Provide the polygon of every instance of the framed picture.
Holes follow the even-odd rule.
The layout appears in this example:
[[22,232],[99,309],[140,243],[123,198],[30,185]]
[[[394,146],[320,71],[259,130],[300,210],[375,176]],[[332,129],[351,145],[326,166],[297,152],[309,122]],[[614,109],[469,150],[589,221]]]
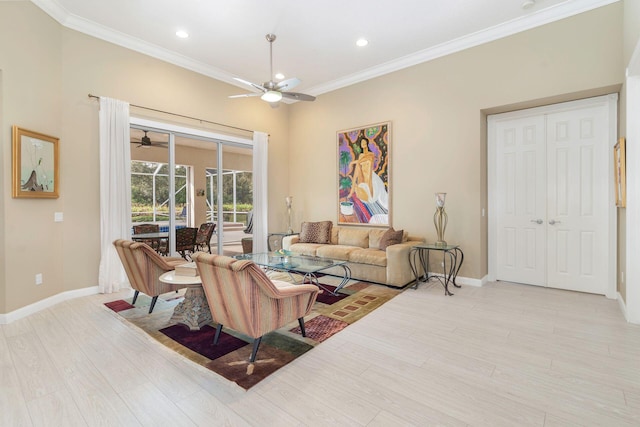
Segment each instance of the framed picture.
[[614,147],[614,162],[615,184],[615,203],[617,207],[626,207],[626,147],[625,138],[620,138]]
[[391,143],[390,132],[390,122],[385,122],[337,132],[338,190],[338,224],[386,226],[391,226],[390,209],[390,147]]
[[60,139],[13,126],[12,139],[12,158],[13,178],[12,197],[17,198],[59,198],[59,154],[58,143]]

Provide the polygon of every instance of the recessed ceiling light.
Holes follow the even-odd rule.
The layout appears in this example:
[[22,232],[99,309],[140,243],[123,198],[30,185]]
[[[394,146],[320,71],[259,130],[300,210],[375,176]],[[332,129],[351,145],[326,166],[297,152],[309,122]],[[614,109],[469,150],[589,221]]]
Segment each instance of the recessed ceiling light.
[[527,9],[529,9],[535,5],[535,0],[525,0],[522,4],[522,8],[526,10]]
[[280,73],[276,73],[278,74],[275,74],[275,78],[279,80],[281,80],[285,78],[284,74]]
[[362,47],[367,46],[369,42],[368,41],[367,39],[361,38],[356,41],[356,45],[360,47]]
[[175,33],[177,37],[182,38],[188,38],[189,36],[189,35],[186,31],[182,30],[179,30]]

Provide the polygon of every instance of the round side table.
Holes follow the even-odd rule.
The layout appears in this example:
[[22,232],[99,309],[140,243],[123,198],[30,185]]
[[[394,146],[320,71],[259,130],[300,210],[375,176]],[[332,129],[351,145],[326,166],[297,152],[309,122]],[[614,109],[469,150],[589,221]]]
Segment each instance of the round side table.
[[201,326],[212,322],[211,314],[205,294],[202,285],[201,278],[198,276],[175,275],[175,271],[170,271],[163,274],[159,277],[160,281],[180,287],[186,287],[187,289],[183,301],[176,306],[169,322],[181,323],[187,326],[192,330],[199,330]]

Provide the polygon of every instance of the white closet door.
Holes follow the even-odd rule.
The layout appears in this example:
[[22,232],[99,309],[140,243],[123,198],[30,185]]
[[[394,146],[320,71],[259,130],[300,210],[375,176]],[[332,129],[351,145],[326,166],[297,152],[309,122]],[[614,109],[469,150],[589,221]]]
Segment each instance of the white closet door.
[[497,238],[498,242],[498,277],[503,280],[536,285],[544,285],[546,280],[546,240],[545,236],[546,202],[546,169],[544,116],[538,115],[497,122],[496,127],[497,158],[496,171],[498,186],[497,212],[498,220]]
[[489,232],[489,267],[491,279],[594,293],[612,296],[613,270],[616,258],[609,253],[615,245],[612,209],[611,149],[615,140],[615,96],[608,96],[490,116],[488,120],[489,138],[489,193],[490,209]]
[[607,222],[603,220],[607,217],[608,197],[609,146],[607,142],[608,129],[605,125],[607,110],[605,106],[556,113],[547,115],[548,189],[547,251],[549,264],[547,284],[551,287],[602,294],[606,294],[608,247]]

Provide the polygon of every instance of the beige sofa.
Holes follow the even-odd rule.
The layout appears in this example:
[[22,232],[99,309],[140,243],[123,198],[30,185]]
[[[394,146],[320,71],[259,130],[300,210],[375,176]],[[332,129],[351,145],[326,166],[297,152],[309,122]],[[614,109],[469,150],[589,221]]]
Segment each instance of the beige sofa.
[[[286,236],[283,240],[283,249],[291,251],[292,253],[348,261],[352,278],[397,287],[403,287],[416,279],[409,264],[409,252],[414,245],[424,242],[424,239],[409,237],[405,231],[402,243],[392,245],[383,250],[379,249],[380,241],[387,229],[381,228],[337,226],[333,225],[331,232],[331,243],[322,244],[316,243],[301,243],[298,235]],[[324,273],[342,276],[343,270],[339,266],[322,271]]]

